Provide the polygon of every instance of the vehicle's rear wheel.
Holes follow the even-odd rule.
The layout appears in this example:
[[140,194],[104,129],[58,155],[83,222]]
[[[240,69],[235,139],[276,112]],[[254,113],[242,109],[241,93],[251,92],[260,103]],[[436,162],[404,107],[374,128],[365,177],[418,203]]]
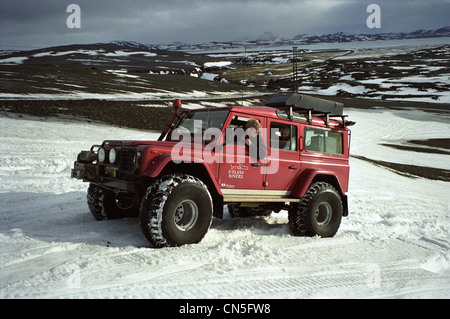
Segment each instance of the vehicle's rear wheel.
[[138,216],[138,207],[137,202],[134,198],[125,196],[125,194],[117,194],[112,191],[93,184],[90,184],[87,195],[87,201],[90,211],[97,220],[112,219],[127,217],[134,217]]
[[312,184],[308,189],[300,203],[292,205],[289,210],[289,225],[294,235],[303,236],[313,236],[317,235],[321,237],[334,237],[339,228],[343,213],[343,209],[341,197],[337,190],[329,184],[324,182],[318,182]]
[[156,247],[176,246],[200,242],[206,234],[212,222],[213,208],[211,196],[205,184],[199,179],[189,175],[181,174],[171,174],[160,178],[150,186],[142,200],[140,212],[140,222],[142,230],[146,238]]

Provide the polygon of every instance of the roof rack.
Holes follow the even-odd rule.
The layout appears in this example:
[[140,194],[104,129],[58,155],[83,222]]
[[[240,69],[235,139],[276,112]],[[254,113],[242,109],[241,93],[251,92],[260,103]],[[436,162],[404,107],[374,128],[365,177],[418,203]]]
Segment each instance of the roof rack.
[[289,119],[292,121],[294,117],[294,110],[298,113],[305,113],[308,121],[311,125],[313,115],[325,117],[325,121],[328,128],[329,122],[330,117],[341,117],[343,126],[349,126],[355,124],[354,122],[344,120],[348,116],[343,114],[343,104],[338,102],[331,101],[302,94],[294,93],[291,94],[279,95],[271,97],[267,102],[266,105],[272,107],[282,110],[289,110]]

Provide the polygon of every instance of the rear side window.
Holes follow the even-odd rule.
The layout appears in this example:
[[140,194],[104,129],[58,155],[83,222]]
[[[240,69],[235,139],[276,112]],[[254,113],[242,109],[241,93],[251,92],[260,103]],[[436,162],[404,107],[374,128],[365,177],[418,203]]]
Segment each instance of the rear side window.
[[310,152],[327,153],[325,154],[342,155],[343,153],[343,134],[340,132],[326,130],[310,127],[305,127],[305,147],[306,151]]
[[271,132],[271,138],[270,142],[271,148],[276,148],[282,150],[297,151],[297,127],[293,125],[284,124],[282,123],[272,122],[270,126]]

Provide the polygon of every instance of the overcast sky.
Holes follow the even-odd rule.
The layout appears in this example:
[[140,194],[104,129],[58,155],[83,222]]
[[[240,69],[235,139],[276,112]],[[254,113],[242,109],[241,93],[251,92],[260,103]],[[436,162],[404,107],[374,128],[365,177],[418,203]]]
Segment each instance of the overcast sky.
[[[208,0],[85,0],[0,0],[0,49],[29,49],[75,43],[93,43],[120,40],[136,41],[147,44],[162,44],[176,41],[190,43],[247,39],[254,39],[264,32],[269,31],[281,37],[292,37],[300,33],[315,34],[322,34],[342,31],[352,33],[408,32],[420,29],[434,29],[449,25],[450,0]],[[371,14],[366,12],[367,6],[373,3],[381,7],[381,29],[369,29],[366,24],[366,19]],[[68,4],[78,4],[81,10],[81,28],[68,28],[66,22],[71,13],[66,12]]]

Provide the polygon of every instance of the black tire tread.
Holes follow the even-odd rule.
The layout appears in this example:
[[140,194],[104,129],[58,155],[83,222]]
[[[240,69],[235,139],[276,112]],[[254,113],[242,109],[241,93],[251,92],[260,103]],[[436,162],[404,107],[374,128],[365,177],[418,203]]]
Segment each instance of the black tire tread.
[[96,185],[92,184],[90,184],[88,189],[87,196],[87,203],[90,211],[96,220],[103,220],[107,219],[107,214],[106,214],[104,206],[103,201],[105,195],[104,190],[100,187]]
[[[292,205],[289,211],[288,218],[288,223],[293,234],[297,236],[312,236],[316,235],[315,231],[311,227],[309,212],[314,204],[314,199],[317,194],[322,191],[328,189],[335,193],[339,196],[338,191],[331,185],[325,182],[317,182],[312,184],[311,184],[304,196],[302,198],[300,202]],[[342,213],[342,202],[340,202],[341,208]]]
[[164,236],[162,223],[164,206],[168,197],[179,184],[187,182],[194,183],[202,187],[207,192],[210,197],[209,192],[205,184],[199,179],[190,175],[184,174],[171,174],[162,177],[154,182],[147,190],[145,195],[142,200],[140,211],[140,223],[142,231],[149,242],[154,246],[159,248],[163,247],[174,246]]

